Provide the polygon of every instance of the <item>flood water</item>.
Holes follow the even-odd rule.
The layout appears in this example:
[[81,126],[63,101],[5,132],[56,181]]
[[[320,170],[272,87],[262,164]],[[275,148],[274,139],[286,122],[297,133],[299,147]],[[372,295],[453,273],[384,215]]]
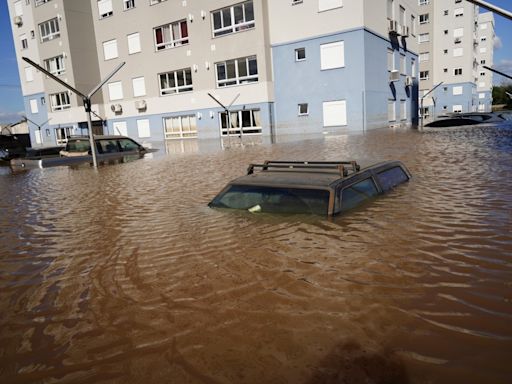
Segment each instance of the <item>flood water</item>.
[[[512,370],[512,127],[480,127],[418,131],[385,129],[361,135],[285,140],[275,144],[203,150],[195,141],[177,145],[186,153],[158,153],[152,158],[94,169],[60,167],[12,174],[9,168],[0,168],[0,382],[129,383],[149,382],[176,383],[511,383]],[[245,173],[248,163],[266,160],[357,160],[363,165],[387,159],[402,159],[414,176],[409,183],[359,209],[331,220],[323,217],[265,215],[210,209],[205,205],[231,179]]]

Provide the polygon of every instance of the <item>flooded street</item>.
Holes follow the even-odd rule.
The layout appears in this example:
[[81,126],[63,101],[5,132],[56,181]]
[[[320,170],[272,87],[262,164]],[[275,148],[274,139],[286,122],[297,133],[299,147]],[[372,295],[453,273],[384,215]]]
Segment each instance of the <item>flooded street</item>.
[[[335,136],[231,148],[201,150],[201,145],[190,141],[171,155],[159,150],[153,158],[98,168],[53,168],[16,173],[0,167],[0,383],[58,382],[73,383],[145,383],[510,383],[512,373],[512,127],[478,127],[419,131],[382,129],[365,135]],[[363,166],[387,159],[402,160],[414,176],[411,182],[357,210],[336,218],[270,215],[208,209],[207,204],[228,181],[244,174],[249,163],[267,160],[356,160]]]

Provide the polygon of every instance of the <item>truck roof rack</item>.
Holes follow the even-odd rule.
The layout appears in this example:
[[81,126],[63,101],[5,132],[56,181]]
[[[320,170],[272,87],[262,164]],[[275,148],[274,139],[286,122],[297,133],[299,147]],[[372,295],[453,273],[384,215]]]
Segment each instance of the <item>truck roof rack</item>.
[[266,161],[262,164],[250,164],[246,173],[249,175],[254,173],[256,168],[262,171],[276,170],[281,171],[296,171],[298,170],[306,172],[336,173],[343,177],[345,177],[352,173],[358,172],[360,168],[356,161]]

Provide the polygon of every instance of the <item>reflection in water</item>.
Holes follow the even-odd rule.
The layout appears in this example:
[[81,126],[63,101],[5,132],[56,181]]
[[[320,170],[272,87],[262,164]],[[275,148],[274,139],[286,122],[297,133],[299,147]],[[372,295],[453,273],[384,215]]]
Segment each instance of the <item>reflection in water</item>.
[[[184,156],[156,152],[153,159],[103,167],[53,168],[20,173],[0,172],[0,247],[0,378],[2,382],[134,382],[261,383],[274,382],[507,383],[512,374],[512,284],[512,193],[512,128],[475,127],[420,132],[382,130],[363,135],[281,140],[278,144],[232,146],[227,150],[193,141],[187,142]],[[406,163],[414,177],[412,181],[370,204],[330,221],[322,217],[265,215],[209,209],[206,204],[230,179],[244,174],[248,164],[268,159],[311,160],[356,159],[364,166],[380,160],[397,159]]]

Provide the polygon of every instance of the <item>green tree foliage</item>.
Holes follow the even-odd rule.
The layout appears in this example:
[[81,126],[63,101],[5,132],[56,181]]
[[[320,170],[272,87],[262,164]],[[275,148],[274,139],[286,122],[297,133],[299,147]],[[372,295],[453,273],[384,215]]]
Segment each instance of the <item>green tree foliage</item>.
[[507,95],[507,92],[512,95],[512,83],[508,84],[506,84],[499,86],[494,86],[493,89],[493,105],[506,105],[505,109],[512,109],[512,98]]

